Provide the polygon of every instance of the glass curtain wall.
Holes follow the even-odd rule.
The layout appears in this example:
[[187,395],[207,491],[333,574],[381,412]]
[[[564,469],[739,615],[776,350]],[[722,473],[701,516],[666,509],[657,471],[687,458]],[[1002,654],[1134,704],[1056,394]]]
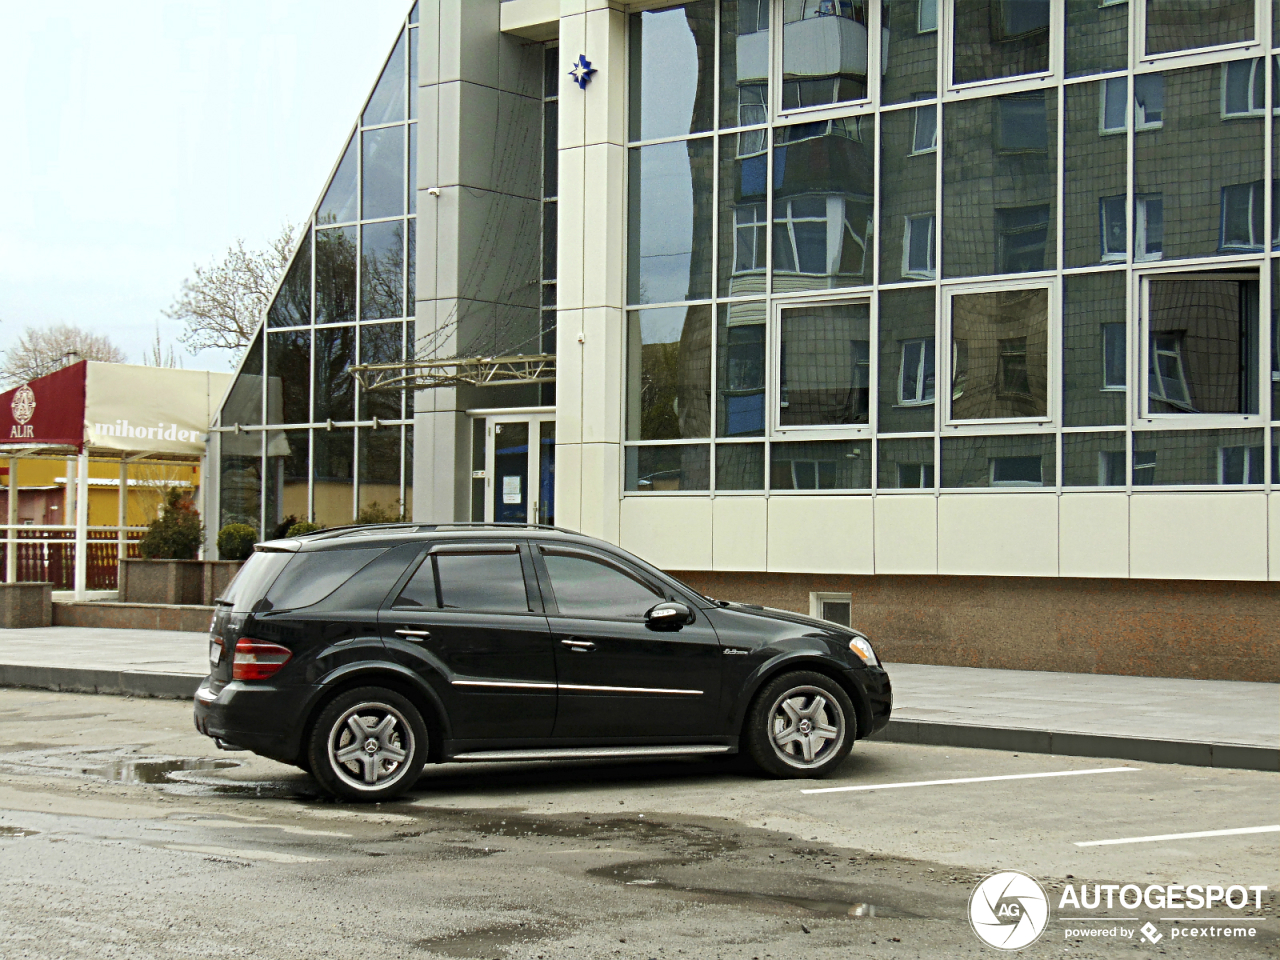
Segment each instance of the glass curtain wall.
[[1275,119],[1279,62],[1258,38],[1273,36],[1271,7],[1242,0],[1018,0],[694,0],[630,15],[626,493],[902,492],[970,488],[1000,489],[1269,486],[1280,476],[1274,424],[1280,420],[1280,280],[1273,263],[1280,241],[1274,187],[1280,175]]
[[412,400],[401,393],[367,393],[358,389],[346,369],[353,363],[396,363],[412,355],[414,302],[417,118],[418,8],[415,4],[398,34],[395,44],[309,220],[214,428],[221,433],[220,527],[230,522],[249,523],[267,537],[283,535],[294,522],[309,520],[325,526],[392,520],[408,516],[412,493]]

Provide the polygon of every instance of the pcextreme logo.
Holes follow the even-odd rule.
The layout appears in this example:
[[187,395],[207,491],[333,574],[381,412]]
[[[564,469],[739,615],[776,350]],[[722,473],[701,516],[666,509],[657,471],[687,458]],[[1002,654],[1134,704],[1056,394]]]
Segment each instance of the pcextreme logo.
[[1003,950],[1019,950],[1031,944],[1041,936],[1048,922],[1049,906],[1047,894],[1035,879],[1018,871],[1003,871],[989,875],[979,882],[971,896],[968,909],[971,926],[979,938],[989,945]]

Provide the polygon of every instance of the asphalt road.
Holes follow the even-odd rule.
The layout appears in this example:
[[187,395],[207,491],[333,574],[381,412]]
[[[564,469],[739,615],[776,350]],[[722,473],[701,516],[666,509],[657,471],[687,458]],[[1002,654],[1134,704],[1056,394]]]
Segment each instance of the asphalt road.
[[[737,761],[613,764],[452,765],[429,769],[404,801],[373,807],[335,805],[300,771],[240,753],[223,754],[192,730],[188,703],[0,689],[0,953],[1,957],[256,957],[744,958],[957,957],[1002,955],[979,941],[968,921],[968,900],[978,879],[996,870],[1021,869],[1047,888],[1052,912],[1043,936],[1020,954],[1029,957],[1276,957],[1280,832],[1082,846],[1078,843],[1274,825],[1280,774],[877,743],[860,745],[834,778],[821,781],[772,781]],[[1268,886],[1246,909],[1203,911],[1156,909],[1074,911],[1058,903],[1067,884]],[[1254,928],[1252,938],[1187,937],[1222,925]],[[885,785],[984,777],[1019,778],[895,787]],[[1137,929],[1150,919],[1161,939],[1142,941]],[[1089,936],[1104,929],[1131,930],[1129,938]],[[881,787],[807,795],[806,789]]]

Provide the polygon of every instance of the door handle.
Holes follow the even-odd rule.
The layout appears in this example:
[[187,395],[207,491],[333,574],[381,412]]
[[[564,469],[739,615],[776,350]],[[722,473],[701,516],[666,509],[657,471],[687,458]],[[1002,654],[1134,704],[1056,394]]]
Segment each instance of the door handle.
[[562,639],[561,644],[569,647],[572,652],[577,652],[584,653],[593,651],[596,646],[594,642],[571,639]]
[[430,638],[430,632],[425,630],[399,629],[394,631],[396,635],[401,636],[416,641],[423,641]]

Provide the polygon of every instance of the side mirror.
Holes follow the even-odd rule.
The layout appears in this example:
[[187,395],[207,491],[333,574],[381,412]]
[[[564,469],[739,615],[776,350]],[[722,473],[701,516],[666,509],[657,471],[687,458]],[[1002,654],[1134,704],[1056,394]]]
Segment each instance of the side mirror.
[[646,623],[651,629],[677,631],[694,620],[694,614],[689,607],[681,602],[671,601],[666,601],[653,606],[645,615]]

